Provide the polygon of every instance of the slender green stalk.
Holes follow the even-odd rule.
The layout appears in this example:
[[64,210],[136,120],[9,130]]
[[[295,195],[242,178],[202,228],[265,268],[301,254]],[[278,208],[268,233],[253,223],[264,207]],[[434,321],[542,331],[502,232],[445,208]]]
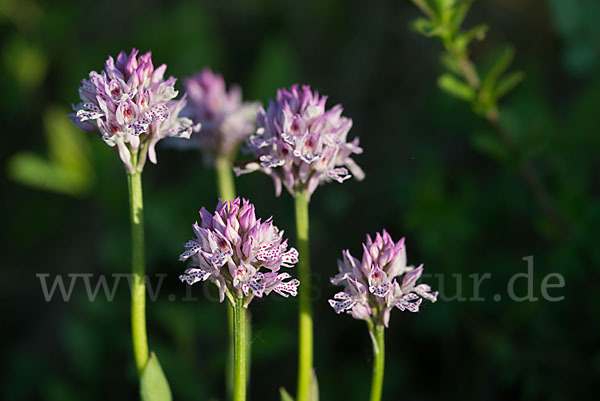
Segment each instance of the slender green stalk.
[[[149,356],[147,341],[145,309],[145,296],[146,292],[145,283],[145,255],[142,188],[141,177],[141,172],[128,173],[128,180],[130,204],[132,248],[132,273],[133,275],[131,293],[131,322],[133,346],[134,353],[138,374],[141,375],[147,363]],[[137,155],[133,155],[132,159],[134,167],[137,163]]]
[[311,307],[311,283],[309,245],[309,230],[308,199],[307,194],[301,192],[295,193],[295,209],[297,236],[297,246],[299,254],[298,274],[301,284],[299,288],[299,359],[298,370],[297,401],[310,401],[311,379],[311,375],[313,363],[313,323]]
[[246,326],[247,320],[246,313],[246,309],[243,304],[244,302],[243,298],[234,297],[235,301],[234,310],[234,350],[234,382],[233,401],[246,401],[246,387],[247,381],[246,372],[248,367],[247,362],[247,340],[246,336],[247,332]]
[[231,200],[235,198],[235,187],[232,169],[232,163],[230,158],[222,156],[219,156],[215,161],[215,166],[217,177],[217,183],[218,191],[219,195],[223,201],[227,200]]
[[228,302],[226,302],[227,315],[228,319],[228,352],[226,366],[225,368],[226,372],[226,377],[225,379],[227,400],[231,400],[233,398],[234,384],[234,307]]
[[[218,156],[215,161],[216,181],[219,196],[223,201],[235,199],[235,185],[232,170],[232,164],[231,159],[223,156]],[[227,399],[231,399],[233,394],[233,376],[234,340],[234,336],[233,332],[234,328],[234,310],[230,303],[227,303],[228,327],[229,345],[228,358],[226,366],[226,379]]]
[[373,363],[372,380],[370,397],[370,401],[381,401],[384,373],[384,356],[385,352],[384,337],[384,333],[385,329],[383,325],[378,325],[373,327],[372,323],[369,328],[371,332],[373,347]]

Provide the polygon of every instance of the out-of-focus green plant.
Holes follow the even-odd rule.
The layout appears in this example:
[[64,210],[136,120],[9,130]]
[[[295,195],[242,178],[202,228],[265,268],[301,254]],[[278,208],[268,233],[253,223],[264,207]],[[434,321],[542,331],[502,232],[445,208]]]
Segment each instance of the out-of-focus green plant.
[[284,389],[286,388],[281,387],[280,389],[280,393],[281,401],[294,401],[293,397]]
[[563,61],[564,66],[571,74],[579,76],[591,75],[596,72],[600,64],[600,25],[598,21],[600,17],[600,3],[596,0],[548,0],[548,7],[555,29],[560,36],[564,44]]
[[39,189],[51,191],[79,197],[87,194],[93,187],[95,180],[95,176],[89,160],[91,152],[90,145],[69,120],[64,110],[57,107],[51,107],[44,113],[44,128],[48,146],[48,159],[28,151],[16,153],[9,159],[7,167],[9,177],[18,182]]
[[524,79],[524,74],[519,71],[505,74],[514,57],[514,49],[509,46],[504,49],[486,74],[481,77],[476,66],[469,58],[469,45],[475,40],[483,40],[489,27],[484,23],[467,30],[460,29],[473,0],[411,0],[424,12],[427,17],[418,18],[412,25],[416,31],[426,36],[439,38],[443,44],[445,50],[441,57],[441,61],[447,71],[438,78],[438,86],[447,93],[457,98],[471,102],[474,111],[479,115],[496,120],[498,116],[497,101],[518,85]]
[[0,22],[3,22],[7,20],[12,22],[20,31],[28,31],[37,26],[43,14],[42,8],[34,0],[0,0]]
[[483,40],[488,29],[485,23],[466,30],[460,28],[474,0],[410,0],[427,16],[419,18],[412,23],[413,29],[424,36],[437,38],[443,43],[444,51],[441,56],[441,62],[446,70],[438,79],[438,86],[451,96],[470,102],[475,113],[487,119],[494,129],[497,139],[480,137],[476,139],[479,147],[490,155],[516,164],[544,213],[560,232],[569,232],[569,227],[530,160],[532,153],[525,148],[526,144],[519,143],[511,133],[506,130],[501,122],[497,101],[515,88],[524,79],[524,74],[519,71],[507,73],[507,70],[514,58],[515,52],[511,46],[507,46],[499,55],[484,75],[480,73],[480,68],[470,59],[469,46],[474,40]]
[[26,41],[22,37],[15,36],[10,39],[2,54],[4,66],[15,80],[19,88],[30,90],[39,86],[45,77],[47,71],[48,61],[43,52],[39,47]]

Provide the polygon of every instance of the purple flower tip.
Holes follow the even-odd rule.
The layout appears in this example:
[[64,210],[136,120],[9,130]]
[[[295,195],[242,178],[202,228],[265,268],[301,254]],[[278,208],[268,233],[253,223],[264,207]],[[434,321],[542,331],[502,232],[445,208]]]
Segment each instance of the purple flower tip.
[[190,285],[208,279],[219,287],[221,303],[226,295],[233,304],[233,297],[244,298],[246,306],[255,296],[260,297],[275,292],[285,297],[297,295],[297,288],[300,283],[297,279],[286,280],[292,277],[287,273],[278,273],[281,267],[293,267],[298,261],[298,253],[294,247],[288,249],[287,240],[283,240],[283,232],[273,225],[271,217],[263,222],[255,216],[254,206],[248,200],[237,197],[234,201],[219,202],[213,214],[202,208],[200,212],[201,224],[195,223],[193,229],[196,237],[185,244],[185,252],[181,254],[180,261],[191,260],[191,265],[179,278]]
[[237,148],[255,129],[255,121],[259,106],[259,102],[242,102],[242,92],[239,86],[234,85],[228,91],[223,77],[207,68],[193,76],[184,80],[184,85],[188,99],[188,104],[183,113],[202,125],[202,130],[192,135],[191,140],[180,143],[186,148],[193,147],[198,148],[202,151],[204,159],[207,164],[212,164],[217,157],[232,158]]
[[[69,116],[79,127],[87,131],[95,131],[100,133],[102,138],[109,146],[117,148],[121,159],[130,172],[141,171],[147,156],[156,164],[155,144],[161,139],[167,137],[189,138],[194,129],[199,129],[190,119],[178,116],[186,102],[185,97],[175,101],[178,92],[174,88],[175,78],[164,79],[166,65],[162,65],[155,69],[149,52],[140,56],[137,49],[133,49],[130,55],[120,51],[116,61],[110,56],[105,63],[105,68],[99,73],[91,71],[88,79],[83,79],[79,92],[81,103],[73,107],[75,112]],[[141,149],[144,153],[138,154],[136,167],[132,164],[131,155]]]
[[364,178],[364,173],[356,163],[349,157],[353,154],[359,154],[363,151],[358,145],[358,137],[347,143],[347,135],[352,126],[352,120],[343,116],[341,104],[329,109],[325,108],[327,97],[314,92],[306,85],[300,87],[296,84],[289,89],[278,89],[275,101],[271,100],[266,111],[261,107],[257,117],[257,132],[247,139],[247,146],[257,159],[236,170],[237,175],[259,170],[271,176],[275,183],[277,196],[280,194],[282,184],[290,193],[303,192],[310,196],[319,184],[333,180],[341,183],[353,174],[358,181]]
[[[344,290],[334,295],[334,298],[329,300],[330,304],[338,314],[345,311],[351,314],[354,318],[388,326],[391,309],[395,307],[403,311],[418,312],[423,299],[435,302],[438,294],[425,284],[415,285],[423,271],[422,265],[417,268],[406,265],[406,251],[403,238],[395,244],[388,232],[384,229],[382,234],[377,233],[374,240],[368,235],[363,247],[363,256],[361,262],[352,256],[348,250],[344,251],[342,259],[338,261],[339,274],[331,278],[331,284],[344,286]],[[396,280],[401,278],[401,284]]]

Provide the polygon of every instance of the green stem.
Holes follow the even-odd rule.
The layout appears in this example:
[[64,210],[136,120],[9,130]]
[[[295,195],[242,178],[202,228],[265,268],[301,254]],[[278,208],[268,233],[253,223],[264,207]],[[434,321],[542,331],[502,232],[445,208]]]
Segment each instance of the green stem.
[[[133,347],[138,374],[141,375],[147,363],[149,357],[147,341],[145,309],[145,256],[143,210],[143,200],[142,193],[141,172],[136,171],[128,174],[128,180],[130,203],[132,250],[132,273],[133,275],[131,293],[131,320]],[[137,154],[132,157],[135,167],[137,160]]]
[[384,337],[384,331],[385,329],[383,325],[378,325],[373,327],[372,323],[369,328],[371,333],[373,345],[373,365],[370,401],[381,401],[384,373],[384,356],[385,352]]
[[297,401],[310,401],[311,379],[311,375],[313,363],[313,322],[311,308],[311,281],[309,247],[309,234],[308,195],[302,192],[295,193],[295,209],[297,236],[297,246],[299,254],[298,271],[298,276],[301,283],[299,290],[299,355],[298,374]]
[[244,302],[243,298],[234,297],[235,299],[234,312],[234,323],[233,327],[234,337],[234,384],[233,401],[246,401],[246,387],[247,381],[246,372],[248,367],[247,362],[247,340],[246,336],[247,332],[246,326],[247,320],[246,313],[246,309],[243,304]]
[[228,302],[226,302],[227,313],[228,321],[228,353],[226,365],[226,389],[227,395],[226,399],[231,400],[233,396],[234,376],[234,307]]
[[230,158],[222,156],[218,156],[215,161],[215,166],[217,178],[217,183],[218,191],[219,195],[223,201],[229,200],[233,200],[235,197],[235,187],[232,168],[232,163]]
[[[218,195],[223,201],[232,200],[235,198],[235,186],[232,171],[232,164],[231,159],[223,156],[218,156],[215,161],[216,179],[217,183]],[[227,399],[231,399],[233,392],[233,378],[234,336],[233,332],[234,326],[234,308],[227,302],[228,331],[229,349],[228,354],[228,358],[226,366],[226,381]]]

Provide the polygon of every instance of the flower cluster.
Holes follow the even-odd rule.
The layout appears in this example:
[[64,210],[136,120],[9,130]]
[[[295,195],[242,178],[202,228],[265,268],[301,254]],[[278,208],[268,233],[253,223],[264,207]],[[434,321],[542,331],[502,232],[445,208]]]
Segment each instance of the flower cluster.
[[188,105],[183,112],[193,120],[202,124],[202,131],[192,135],[190,140],[183,143],[184,147],[195,147],[201,149],[206,164],[212,164],[217,157],[232,158],[234,153],[240,144],[254,131],[256,116],[260,105],[255,102],[242,102],[242,92],[238,86],[233,86],[227,91],[223,77],[207,68],[190,78],[184,80],[184,85],[188,99]]
[[[423,298],[435,302],[437,298],[437,292],[433,292],[427,284],[415,285],[423,271],[422,265],[417,268],[406,265],[406,251],[403,239],[395,243],[384,229],[382,235],[377,233],[374,242],[368,234],[366,243],[363,243],[363,256],[361,261],[353,257],[348,250],[344,251],[342,260],[338,260],[339,273],[330,280],[333,285],[344,285],[344,290],[336,294],[329,302],[337,314],[347,310],[354,318],[370,321],[376,324],[384,324],[387,328],[391,309],[395,307],[403,311],[417,312]],[[402,275],[401,284],[395,279]]]
[[[99,131],[103,140],[111,147],[117,147],[121,159],[130,172],[141,171],[146,159],[146,152],[151,162],[156,163],[155,145],[161,139],[167,137],[189,138],[194,129],[199,129],[199,125],[194,126],[192,120],[178,116],[186,103],[185,97],[175,101],[178,92],[174,89],[175,77],[163,78],[166,68],[164,64],[155,69],[152,62],[150,52],[138,57],[138,50],[133,49],[129,56],[122,51],[115,60],[110,56],[106,62],[104,70],[100,73],[93,71],[89,74],[89,79],[82,80],[82,86],[78,89],[82,103],[73,107],[76,112],[69,116],[81,128],[90,132]],[[131,154],[136,153],[141,149],[136,167],[132,164]]]
[[309,197],[320,183],[334,180],[341,183],[350,177],[350,171],[359,181],[364,177],[364,173],[356,163],[349,157],[353,154],[359,154],[363,151],[358,145],[358,137],[351,142],[347,142],[347,135],[352,126],[352,120],[342,116],[342,106],[337,105],[328,110],[324,109],[327,97],[311,91],[310,87],[293,85],[289,90],[281,89],[277,91],[276,101],[271,100],[266,111],[261,108],[257,117],[257,132],[247,140],[248,149],[258,158],[241,168],[236,168],[237,175],[257,170],[261,170],[273,178],[276,188],[276,194],[280,195],[282,183],[290,193],[305,192]]
[[298,253],[295,248],[288,249],[287,240],[283,240],[283,232],[273,225],[271,218],[263,222],[256,218],[254,206],[246,200],[238,198],[232,201],[219,201],[215,213],[211,214],[203,207],[200,212],[201,226],[197,222],[192,226],[196,237],[184,245],[186,250],[180,257],[181,262],[191,259],[191,266],[179,278],[190,285],[208,279],[219,287],[221,303],[226,294],[233,304],[233,297],[244,298],[246,306],[255,297],[267,295],[273,291],[285,297],[296,295],[299,280],[283,281],[292,277],[287,273],[278,273],[281,267],[293,267],[298,261]]

